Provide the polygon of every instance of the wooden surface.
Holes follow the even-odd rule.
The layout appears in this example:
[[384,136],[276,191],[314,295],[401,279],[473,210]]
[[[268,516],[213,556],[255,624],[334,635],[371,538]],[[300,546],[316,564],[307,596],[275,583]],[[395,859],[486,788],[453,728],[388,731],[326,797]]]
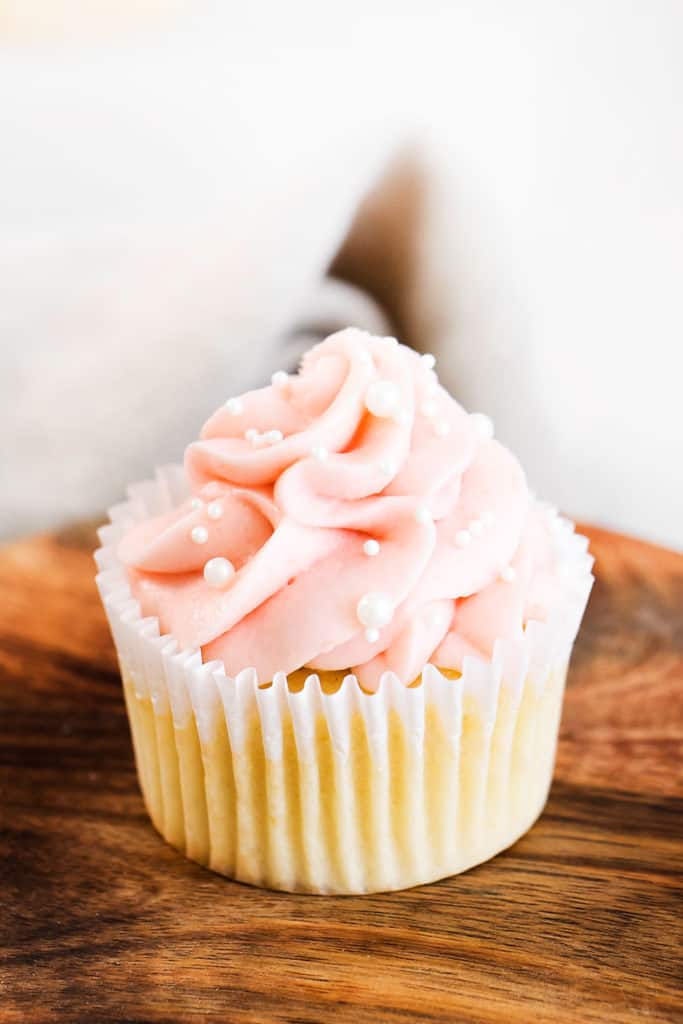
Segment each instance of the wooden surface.
[[31,540],[0,549],[0,1022],[82,1021],[87,1022],[376,1022],[576,1022],[682,1021],[681,972],[683,557],[638,542],[592,530],[598,580],[572,662],[556,776],[547,811],[535,828],[512,849],[466,875],[404,893],[356,898],[310,897],[269,893],[226,881],[187,861],[163,843],[146,819],[137,785],[113,648],[92,580],[89,533]]

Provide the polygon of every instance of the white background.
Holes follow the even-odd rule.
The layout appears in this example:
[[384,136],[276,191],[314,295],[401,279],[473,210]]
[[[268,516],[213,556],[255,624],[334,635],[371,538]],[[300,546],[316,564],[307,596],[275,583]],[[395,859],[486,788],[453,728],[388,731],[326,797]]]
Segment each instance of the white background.
[[[420,345],[438,353],[442,378],[468,408],[490,412],[500,438],[517,452],[535,489],[570,514],[676,546],[683,546],[683,431],[681,414],[683,217],[683,5],[678,0],[376,4],[191,4],[188,11],[124,23],[122,3],[104,24],[73,10],[47,29],[27,17],[61,6],[5,0],[0,61],[0,534],[10,535],[96,512],[119,497],[126,482],[179,455],[214,405],[277,368],[276,338],[297,316],[342,240],[359,204],[395,154],[407,146],[421,196],[414,241],[416,256],[405,300]],[[390,244],[379,255],[391,267]]]

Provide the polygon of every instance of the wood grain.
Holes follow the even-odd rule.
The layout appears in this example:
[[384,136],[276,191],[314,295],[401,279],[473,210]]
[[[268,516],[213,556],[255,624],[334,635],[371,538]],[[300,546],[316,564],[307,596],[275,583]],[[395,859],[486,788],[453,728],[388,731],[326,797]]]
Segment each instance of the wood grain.
[[63,1022],[278,1022],[292,1024],[391,1022],[670,1022],[683,1020],[681,988],[681,815],[683,791],[683,557],[621,536],[590,530],[598,577],[570,673],[556,778],[546,812],[536,827],[511,850],[463,876],[399,894],[337,898],[275,894],[232,883],[187,861],[164,844],[149,824],[138,792],[114,653],[92,580],[92,534],[88,530],[16,543],[0,554],[0,1023]]

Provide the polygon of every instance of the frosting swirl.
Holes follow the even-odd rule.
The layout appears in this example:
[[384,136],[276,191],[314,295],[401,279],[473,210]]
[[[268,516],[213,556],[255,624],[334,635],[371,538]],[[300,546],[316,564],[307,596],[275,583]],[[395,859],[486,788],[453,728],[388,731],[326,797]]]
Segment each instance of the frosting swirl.
[[[485,418],[468,415],[439,384],[430,360],[390,339],[347,328],[307,352],[297,375],[275,374],[272,385],[230,401],[206,422],[199,440],[188,447],[184,463],[193,496],[171,512],[139,524],[125,535],[118,550],[144,614],[152,614],[184,646],[201,647],[205,657],[222,659],[229,674],[253,665],[261,682],[303,668],[353,671],[365,689],[374,690],[384,670],[393,671],[407,686],[428,662],[457,670],[467,652],[488,655],[497,636],[518,637],[528,616],[544,617],[544,594],[552,580],[553,562],[546,518],[531,498],[517,460],[487,433]],[[221,559],[218,572],[203,571],[212,559]]]

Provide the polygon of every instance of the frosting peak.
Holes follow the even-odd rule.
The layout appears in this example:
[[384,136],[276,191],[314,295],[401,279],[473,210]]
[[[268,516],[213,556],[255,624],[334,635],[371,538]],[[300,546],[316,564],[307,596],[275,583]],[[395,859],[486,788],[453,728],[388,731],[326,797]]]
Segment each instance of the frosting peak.
[[[530,500],[522,470],[513,456],[482,429],[482,418],[469,416],[439,385],[431,360],[394,341],[348,328],[308,351],[297,375],[274,374],[272,385],[229,401],[211,417],[186,453],[185,466],[193,497],[167,515],[143,522],[125,535],[119,550],[145,614],[158,615],[162,626],[186,646],[201,647],[205,657],[222,659],[229,674],[253,665],[261,682],[303,668],[353,671],[366,689],[375,689],[384,670],[392,670],[408,685],[430,660],[444,668],[460,668],[464,652],[485,653],[496,636],[520,632],[538,581],[548,568],[549,551],[539,509]],[[221,560],[204,575],[204,565],[213,558]]]

